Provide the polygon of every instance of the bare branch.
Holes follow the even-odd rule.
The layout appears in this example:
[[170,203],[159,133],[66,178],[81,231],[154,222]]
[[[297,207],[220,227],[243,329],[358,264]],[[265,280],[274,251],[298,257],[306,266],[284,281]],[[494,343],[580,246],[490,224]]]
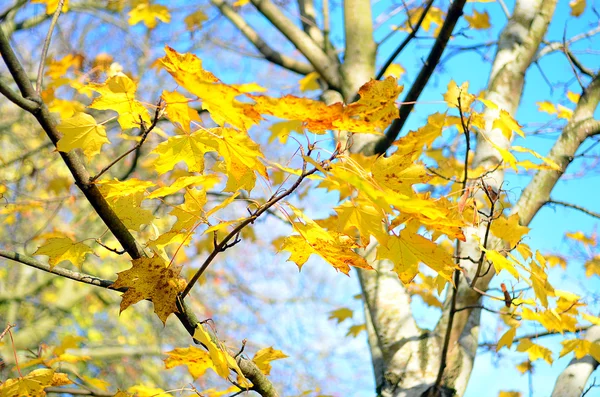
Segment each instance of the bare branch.
[[587,209],[581,206],[562,201],[556,200],[554,200],[550,198],[550,199],[546,201],[545,205],[551,204],[560,205],[568,208],[572,208],[582,212],[590,216],[600,219],[600,213],[595,212]]
[[58,0],[57,7],[53,15],[48,32],[43,45],[42,52],[40,58],[40,63],[38,68],[38,72],[36,82],[36,93],[40,95],[42,88],[44,67],[52,36],[55,27],[57,23],[59,17],[62,11],[64,0]]
[[331,58],[303,31],[299,28],[280,11],[277,6],[269,0],[251,0],[252,4],[284,35],[288,38],[293,45],[305,56],[324,80],[326,81],[330,88],[335,89],[340,87],[341,83],[341,79],[338,73],[336,60]]
[[278,52],[269,46],[260,36],[257,31],[252,28],[232,7],[223,0],[211,0],[211,3],[217,7],[224,16],[240,30],[240,31],[268,61],[292,71],[304,75],[313,72],[314,68],[309,64],[297,60]]
[[407,120],[409,115],[412,110],[422,91],[428,82],[438,64],[458,20],[462,14],[462,10],[467,0],[456,0],[451,4],[444,22],[426,61],[403,101],[408,103],[400,106],[399,113],[399,117],[392,123],[385,136],[376,142],[365,154],[383,154],[397,137]]

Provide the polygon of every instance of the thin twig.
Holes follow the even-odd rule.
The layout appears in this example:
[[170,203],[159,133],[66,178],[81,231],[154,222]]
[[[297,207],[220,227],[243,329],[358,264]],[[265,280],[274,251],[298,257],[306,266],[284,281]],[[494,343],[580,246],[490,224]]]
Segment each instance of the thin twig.
[[[389,66],[391,65],[396,58],[408,44],[416,35],[426,16],[430,8],[432,7],[434,0],[429,0],[425,6],[417,22],[414,27],[411,24],[411,31],[409,35],[403,40],[397,48],[387,60],[380,69],[376,76],[376,80],[380,80]],[[410,26],[410,18],[408,22]]]
[[39,96],[42,90],[43,74],[45,62],[49,48],[53,31],[57,23],[59,17],[62,11],[64,0],[59,0],[57,6],[56,10],[52,18],[48,32],[43,45],[41,56],[36,82],[36,92]]
[[[529,334],[522,335],[513,339],[513,343],[517,342],[524,339],[534,339],[547,336],[551,336],[565,333],[564,329],[559,331],[548,331],[540,332]],[[587,330],[593,326],[591,325],[576,327],[574,331],[566,331],[569,332],[578,333]],[[477,345],[480,347],[496,347],[499,342],[484,342]]]
[[15,327],[15,324],[11,324],[9,322],[4,330],[0,335],[0,342],[3,339],[6,334],[11,328]]
[[376,144],[374,150],[374,154],[381,154],[385,153],[400,132],[407,120],[409,115],[414,107],[414,104],[427,84],[435,69],[438,64],[455,26],[462,13],[466,0],[455,0],[451,5],[449,9],[445,20],[425,62],[404,100],[409,103],[401,105],[399,111],[398,118],[392,123],[385,136],[380,139]]
[[581,206],[562,201],[550,199],[545,202],[546,205],[551,204],[560,205],[569,208],[575,209],[584,213],[590,216],[600,219],[600,213],[595,212],[587,209]]
[[[245,219],[228,234],[214,249],[188,283],[185,289],[180,295],[182,301],[191,290],[206,269],[219,253],[230,247],[234,244],[236,244],[235,240],[241,231],[248,225],[252,223],[265,212],[276,204],[281,200],[294,192],[305,178],[320,170],[316,167],[309,171],[306,171],[306,161],[304,161],[302,173],[293,185],[289,188],[278,194],[273,196],[256,210],[253,214]],[[321,166],[331,161],[336,158],[338,152],[334,152],[330,158],[321,162]],[[234,239],[234,243],[228,244],[231,239]]]

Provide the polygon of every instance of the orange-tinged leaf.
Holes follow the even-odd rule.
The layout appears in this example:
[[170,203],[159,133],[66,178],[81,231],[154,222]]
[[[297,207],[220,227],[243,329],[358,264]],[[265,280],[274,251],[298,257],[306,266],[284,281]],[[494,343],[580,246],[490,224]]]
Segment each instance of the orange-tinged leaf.
[[505,346],[509,349],[510,349],[516,336],[516,328],[518,327],[511,327],[505,332],[499,340],[496,347],[496,352],[498,352],[501,348]]
[[570,14],[573,16],[578,17],[584,13],[586,5],[586,0],[573,0],[568,4],[571,8],[571,10]]
[[300,90],[303,92],[314,90],[319,90],[320,88],[319,84],[318,83],[319,76],[318,72],[311,72],[299,81]]
[[74,383],[68,379],[67,374],[55,372],[53,369],[36,369],[24,376],[14,379],[7,379],[4,383],[0,384],[0,396],[5,397],[19,397],[23,396],[36,397],[42,397],[46,395],[44,389],[53,386],[60,386]]
[[550,350],[540,345],[533,343],[529,338],[521,339],[517,348],[517,351],[522,352],[527,352],[529,356],[529,360],[533,362],[538,359],[542,359],[550,364],[553,362],[552,353]]
[[166,107],[166,116],[174,123],[179,124],[184,131],[188,133],[190,132],[190,122],[195,121],[199,122],[200,118],[197,111],[191,108],[188,104],[190,100],[181,94],[175,91],[171,92],[167,91],[163,91],[162,96],[161,96],[165,103]]
[[264,374],[268,376],[272,368],[270,362],[272,361],[289,357],[281,351],[268,347],[260,350],[255,354],[252,360],[257,366],[261,371]]
[[136,128],[139,127],[141,121],[146,123],[150,123],[150,118],[147,110],[140,102],[135,99],[135,95],[137,88],[137,84],[124,74],[120,73],[110,77],[102,84],[91,83],[87,86],[94,91],[98,92],[100,96],[94,99],[89,107],[94,109],[115,111],[119,114],[118,121],[122,129]]
[[185,286],[185,281],[178,276],[180,270],[168,265],[160,256],[154,256],[150,258],[141,258],[132,260],[132,267],[124,271],[117,273],[118,277],[112,287],[116,289],[121,288],[129,288],[122,296],[122,300],[120,306],[120,311],[126,310],[129,306],[145,299],[152,301],[154,306],[154,311],[164,324],[171,313],[178,312],[176,303],[177,295]]
[[432,241],[420,235],[405,229],[401,231],[399,236],[390,236],[387,245],[379,245],[377,249],[377,259],[389,259],[394,264],[394,269],[401,281],[405,284],[409,284],[418,273],[418,264],[423,263],[431,268],[447,280],[449,280],[455,265],[451,255],[444,249]]
[[329,315],[328,319],[331,320],[336,320],[338,325],[339,324],[350,317],[350,320],[353,316],[353,312],[351,309],[347,308],[343,308],[337,309],[330,312],[329,311]]
[[177,348],[165,353],[168,357],[164,360],[166,370],[178,366],[183,365],[187,366],[189,372],[193,379],[196,380],[204,374],[208,368],[216,370],[210,357],[209,353],[204,350],[194,346],[191,346],[187,348]]
[[514,214],[507,218],[508,217],[503,216],[494,220],[491,225],[490,230],[495,236],[507,242],[510,248],[516,247],[524,236],[529,232],[530,228],[519,225],[519,218],[518,214]]
[[469,23],[469,27],[473,29],[480,30],[491,28],[489,14],[485,11],[480,13],[476,10],[473,10],[473,16],[466,15],[464,16],[465,20]]
[[279,251],[285,250],[291,253],[288,261],[295,262],[300,269],[312,254],[316,254],[320,256],[338,270],[347,275],[351,266],[367,269],[372,269],[365,259],[353,251],[357,246],[353,239],[348,236],[335,232],[331,232],[324,229],[297,209],[290,206],[298,218],[304,222],[293,222],[294,229],[300,235],[294,235],[284,238],[278,250]]
[[81,267],[87,254],[93,253],[93,250],[82,242],[76,242],[67,237],[49,238],[45,244],[38,248],[34,254],[35,255],[45,255],[49,256],[49,264],[51,268],[57,265],[61,262],[67,260],[77,267]]
[[156,27],[159,21],[166,23],[170,22],[171,17],[168,8],[165,6],[157,4],[151,4],[147,1],[140,1],[128,14],[129,18],[127,23],[132,26],[142,22],[146,25],[147,28],[152,29]]
[[104,126],[96,123],[95,119],[91,116],[85,113],[76,113],[73,117],[62,120],[57,128],[63,135],[61,139],[57,142],[57,150],[64,152],[68,152],[74,149],[81,148],[88,159],[100,153],[103,144],[109,143]]

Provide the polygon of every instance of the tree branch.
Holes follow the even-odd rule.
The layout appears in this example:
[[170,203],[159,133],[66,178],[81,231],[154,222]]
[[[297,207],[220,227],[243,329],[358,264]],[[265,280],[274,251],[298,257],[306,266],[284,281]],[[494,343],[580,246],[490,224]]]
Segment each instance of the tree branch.
[[233,25],[237,27],[240,31],[268,61],[299,74],[305,75],[315,70],[311,65],[282,54],[278,52],[271,47],[261,38],[257,31],[252,28],[230,5],[223,0],[211,0],[211,3],[217,7],[220,11]]
[[59,17],[62,11],[64,0],[58,0],[57,7],[53,15],[47,35],[44,42],[40,58],[40,64],[39,64],[36,82],[36,93],[39,94],[41,93],[43,81],[43,74],[45,62],[50,44],[53,32],[56,25]]
[[319,74],[327,83],[331,89],[338,89],[341,85],[341,79],[337,69],[337,61],[331,58],[303,31],[299,28],[290,20],[269,0],[251,0],[252,4],[285,36],[289,39],[292,44],[305,56]]
[[427,59],[420,72],[403,101],[408,103],[400,106],[398,118],[392,123],[385,136],[377,141],[367,154],[381,154],[385,153],[402,129],[422,91],[427,84],[435,69],[439,62],[456,24],[462,13],[466,0],[455,0],[451,5],[449,9],[445,20]]
[[587,209],[581,206],[562,201],[556,200],[554,200],[550,198],[543,204],[547,205],[551,204],[560,205],[568,208],[572,208],[582,212],[590,216],[600,219],[600,213],[595,212]]

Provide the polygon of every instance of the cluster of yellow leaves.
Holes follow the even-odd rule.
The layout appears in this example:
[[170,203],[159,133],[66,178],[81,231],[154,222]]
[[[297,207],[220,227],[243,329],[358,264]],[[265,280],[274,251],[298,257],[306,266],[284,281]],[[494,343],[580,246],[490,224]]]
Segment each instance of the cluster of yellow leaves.
[[58,372],[51,369],[37,369],[32,371],[25,376],[13,379],[7,379],[4,383],[0,384],[0,396],[13,397],[18,396],[42,397],[46,395],[45,389],[54,386],[61,386],[73,383],[72,381],[68,379],[67,374]]

